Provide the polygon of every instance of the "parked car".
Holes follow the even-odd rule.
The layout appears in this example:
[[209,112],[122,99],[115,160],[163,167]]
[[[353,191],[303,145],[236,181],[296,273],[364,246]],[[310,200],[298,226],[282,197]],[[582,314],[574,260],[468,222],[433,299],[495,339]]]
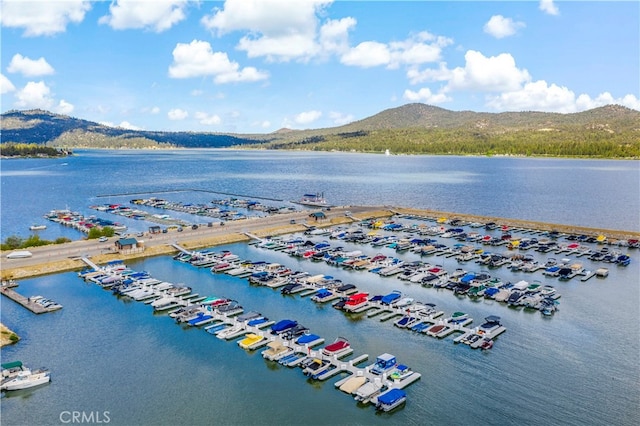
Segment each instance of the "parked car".
[[103,237],[100,237],[98,241],[100,242],[104,242],[108,241],[108,238],[105,236],[101,236]]

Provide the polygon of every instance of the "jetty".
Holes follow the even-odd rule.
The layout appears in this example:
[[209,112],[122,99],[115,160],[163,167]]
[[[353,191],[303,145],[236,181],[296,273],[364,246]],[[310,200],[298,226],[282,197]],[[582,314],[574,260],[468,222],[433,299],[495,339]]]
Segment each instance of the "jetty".
[[62,308],[62,306],[53,302],[45,304],[39,302],[46,299],[40,296],[34,297],[26,297],[20,294],[12,288],[17,287],[18,283],[12,280],[7,282],[7,284],[3,281],[0,289],[2,294],[8,298],[21,305],[30,311],[35,314],[41,314],[58,310]]

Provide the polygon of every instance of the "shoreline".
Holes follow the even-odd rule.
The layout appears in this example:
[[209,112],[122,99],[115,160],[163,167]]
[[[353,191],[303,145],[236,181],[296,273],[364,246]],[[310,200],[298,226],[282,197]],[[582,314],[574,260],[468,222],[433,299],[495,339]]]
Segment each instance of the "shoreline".
[[[390,217],[396,214],[419,216],[435,220],[444,217],[448,220],[459,219],[464,221],[485,223],[492,222],[510,227],[530,228],[545,231],[556,231],[565,234],[605,235],[611,244],[618,240],[640,239],[640,232],[587,227],[508,218],[400,207],[346,206],[333,208],[324,221],[310,222],[306,211],[263,218],[254,218],[231,223],[223,228],[202,228],[198,231],[186,231],[180,234],[176,233],[157,235],[155,240],[145,238],[145,249],[141,252],[129,254],[121,254],[117,252],[104,253],[104,247],[95,240],[86,240],[81,242],[83,248],[75,248],[76,252],[88,252],[92,250],[98,253],[90,256],[94,263],[101,264],[114,260],[128,260],[175,254],[177,250],[170,243],[178,243],[186,249],[193,250],[241,242],[247,242],[251,240],[247,233],[263,238],[274,235],[281,235],[302,232],[311,226],[322,228],[353,223],[365,219]],[[82,269],[86,266],[78,256],[43,261],[24,259],[25,265],[7,268],[6,256],[10,251],[2,251],[0,255],[3,260],[0,274],[2,279],[21,279]],[[43,247],[56,248],[62,253],[79,242],[75,242]],[[289,219],[293,216],[298,220],[292,225]],[[355,211],[348,216],[344,215],[350,211]],[[37,254],[37,247],[31,251]],[[307,219],[303,223],[300,218]]]
[[9,346],[7,345],[16,344],[21,338],[14,332],[4,325],[5,324],[0,323],[0,347]]

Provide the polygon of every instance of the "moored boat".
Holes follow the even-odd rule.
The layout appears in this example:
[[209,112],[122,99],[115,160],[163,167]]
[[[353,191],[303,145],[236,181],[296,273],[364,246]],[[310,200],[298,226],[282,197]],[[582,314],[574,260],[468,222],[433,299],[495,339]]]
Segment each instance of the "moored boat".
[[334,342],[328,345],[322,349],[322,354],[326,356],[339,356],[344,354],[351,349],[348,340],[342,337],[338,337]]
[[389,353],[385,353],[380,355],[376,358],[376,361],[372,367],[370,371],[374,374],[381,375],[395,369],[397,365],[397,361],[395,356]]
[[377,397],[376,409],[387,412],[392,410],[397,407],[406,402],[406,393],[402,389],[392,388]]
[[[33,371],[27,368],[24,368],[21,364],[21,369],[14,377],[8,377],[8,380],[3,380],[0,386],[0,390],[8,391],[25,389],[41,385],[50,382],[50,374],[48,370],[44,368],[38,369]],[[4,367],[3,369],[3,376],[4,374]]]

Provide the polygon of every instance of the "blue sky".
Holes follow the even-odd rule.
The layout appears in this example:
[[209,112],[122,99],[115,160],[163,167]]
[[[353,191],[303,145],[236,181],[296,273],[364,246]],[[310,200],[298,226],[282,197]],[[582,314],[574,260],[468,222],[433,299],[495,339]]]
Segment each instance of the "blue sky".
[[415,101],[448,109],[495,112],[532,110],[570,113],[614,103],[640,110],[640,4],[636,1],[609,2],[573,1],[422,1],[228,0],[223,2],[174,0],[119,0],[111,2],[1,0],[1,110],[40,108],[114,126],[151,130],[265,133],[284,127],[297,129],[331,127],[368,117],[383,110]]

